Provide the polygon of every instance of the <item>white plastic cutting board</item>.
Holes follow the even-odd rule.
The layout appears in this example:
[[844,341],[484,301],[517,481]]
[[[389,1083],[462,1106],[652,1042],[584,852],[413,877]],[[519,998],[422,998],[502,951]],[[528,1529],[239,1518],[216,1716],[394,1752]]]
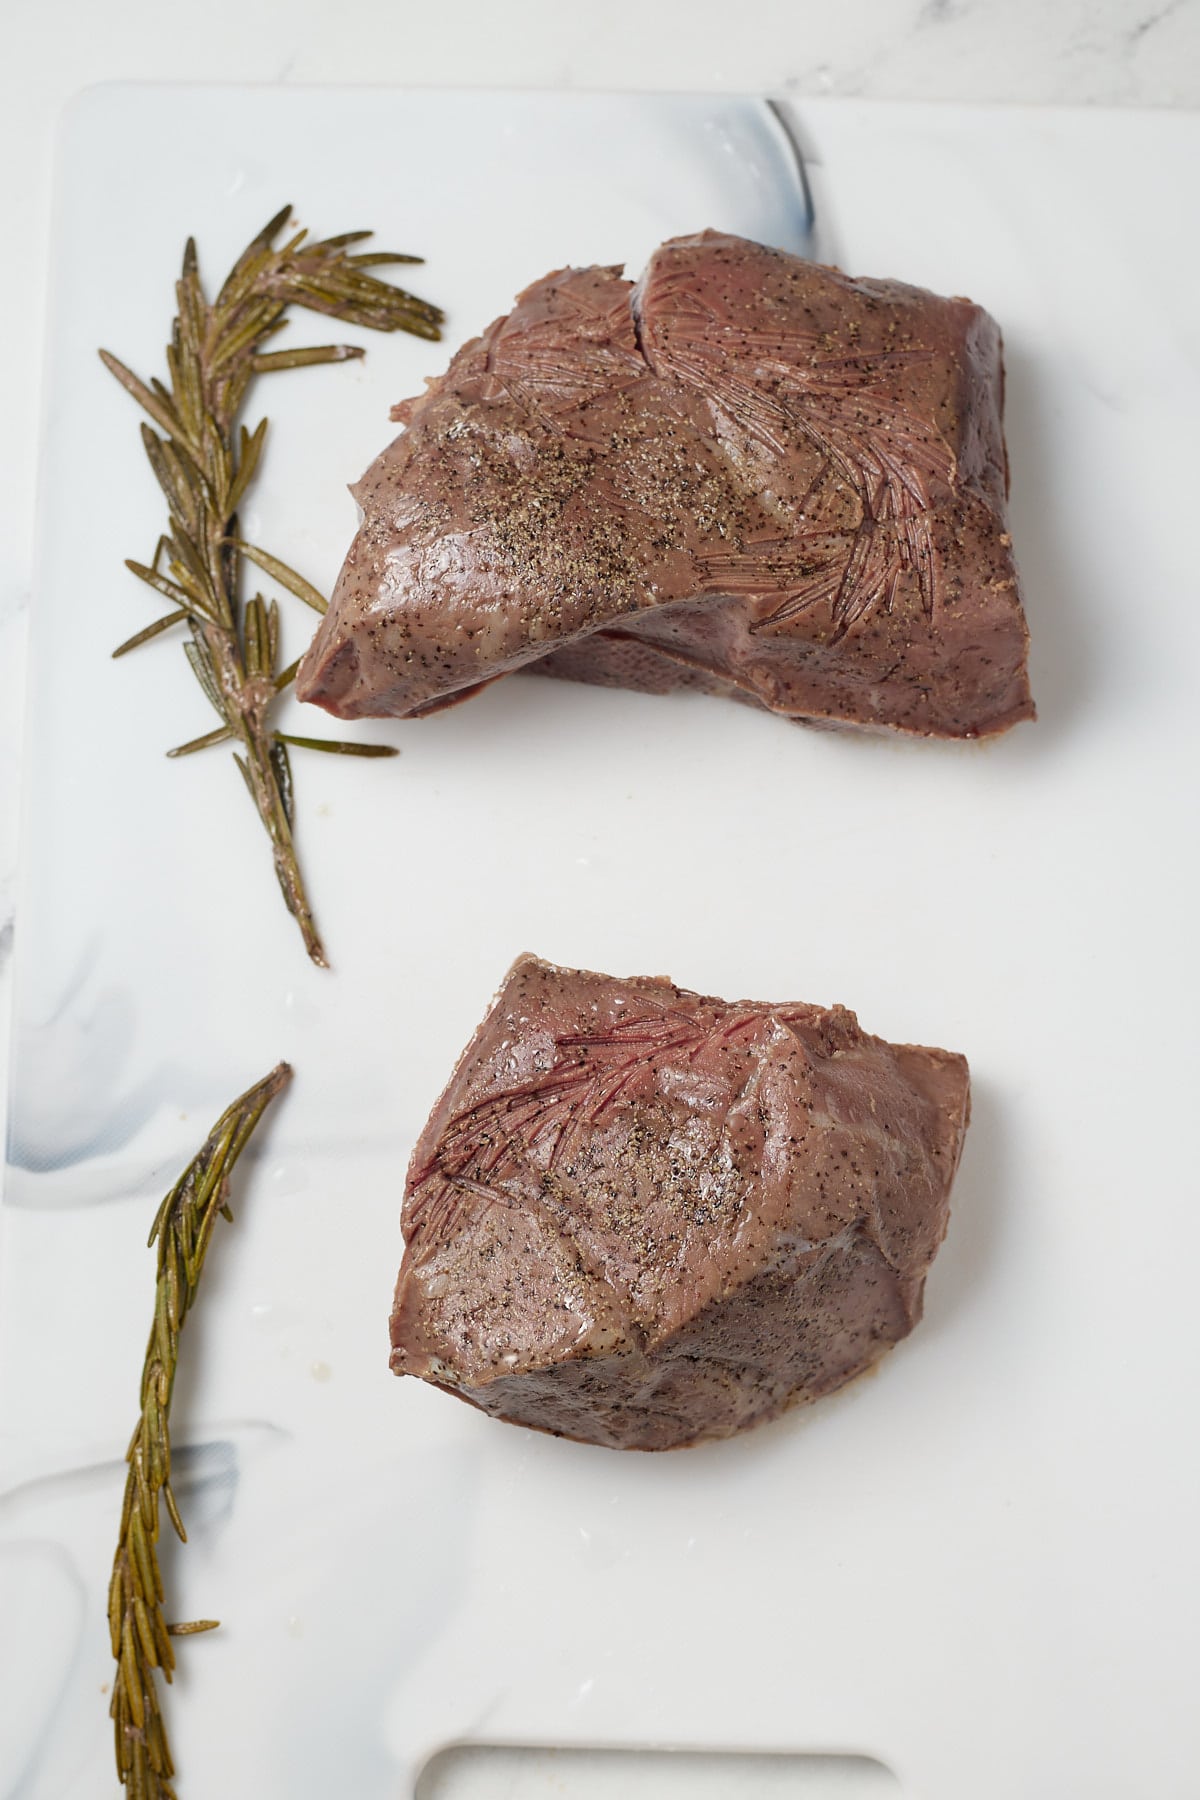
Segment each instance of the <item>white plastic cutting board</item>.
[[[301,850],[335,972],[309,968],[274,890],[264,842],[224,751],[170,765],[158,753],[208,727],[178,648],[166,639],[114,666],[106,652],[152,615],[120,559],[152,549],[160,517],[131,406],[94,357],[101,342],[146,373],[158,367],[182,237],[194,230],[210,281],[283,200],[321,235],[364,224],[429,258],[413,283],[449,310],[448,348],[370,338],[366,363],[273,378],[255,397],[275,424],[248,531],[329,588],[355,521],[344,487],[391,435],[386,411],[545,268],[568,261],[641,261],[659,237],[712,224],[798,246],[804,215],[785,140],[760,104],[478,94],[117,88],[84,96],[62,134],[33,653],[11,1156],[0,1225],[0,1795],[65,1800],[112,1791],[103,1601],[153,1278],[143,1239],[158,1197],[226,1101],[283,1055],[298,1071],[255,1156],[185,1340],[177,1419],[190,1547],[167,1562],[173,1613],[221,1617],[221,1633],[188,1645],[170,1719],[184,1797],[407,1800],[429,1756],[450,1743],[851,1754],[882,1763],[763,1764],[771,1794],[901,1794],[904,1800],[1190,1800],[1200,1789],[1196,1724],[1195,1107],[1196,440],[1200,266],[1192,213],[1200,124],[1191,117],[803,103],[798,127],[815,169],[821,255],[984,301],[1006,334],[1015,539],[1025,578],[1040,722],[983,749],[813,735],[716,699],[643,697],[518,678],[430,722],[366,728],[404,752],[383,765],[296,757]],[[975,1115],[923,1326],[869,1381],[741,1440],[660,1457],[622,1456],[508,1429],[386,1369],[405,1157],[446,1071],[519,950],[620,973],[661,972],[720,995],[846,1002],[873,1032],[965,1050],[975,1074]],[[457,1760],[427,1773],[425,1794],[600,1793],[595,1766]],[[677,1794],[648,1764],[615,1787]],[[356,335],[298,317],[295,342]],[[297,650],[309,618],[285,601]]]

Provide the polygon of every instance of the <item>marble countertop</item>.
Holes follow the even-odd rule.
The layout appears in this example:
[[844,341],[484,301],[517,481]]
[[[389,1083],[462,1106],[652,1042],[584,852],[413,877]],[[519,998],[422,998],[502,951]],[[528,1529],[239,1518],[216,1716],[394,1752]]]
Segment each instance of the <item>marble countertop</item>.
[[600,35],[591,9],[561,7],[558,0],[456,0],[422,11],[364,0],[214,0],[203,10],[165,10],[153,0],[126,0],[120,9],[88,7],[82,0],[13,0],[7,15],[7,55],[0,79],[0,165],[6,172],[1,211],[10,277],[0,290],[0,323],[5,341],[5,428],[0,437],[0,480],[6,523],[0,547],[0,1077],[8,1070],[7,1014],[16,914],[19,768],[26,622],[33,589],[33,542],[53,144],[56,119],[66,99],[86,85],[120,79],[286,83],[351,83],[755,91],[810,95],[1160,107],[1200,105],[1200,0],[971,0],[846,0],[838,7],[796,4],[796,0],[742,0],[733,34],[722,0],[611,0]]

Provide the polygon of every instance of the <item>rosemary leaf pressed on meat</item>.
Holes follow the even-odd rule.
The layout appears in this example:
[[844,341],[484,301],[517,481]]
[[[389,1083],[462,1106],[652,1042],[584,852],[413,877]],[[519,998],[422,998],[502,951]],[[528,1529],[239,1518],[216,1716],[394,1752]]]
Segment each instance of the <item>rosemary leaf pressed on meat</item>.
[[181,1542],[187,1538],[171,1486],[170,1406],[177,1368],[180,1331],[194,1300],[217,1216],[232,1219],[228,1198],[231,1171],[268,1105],[291,1078],[290,1065],[281,1063],[226,1110],[195,1157],[162,1202],[147,1241],[158,1249],[155,1307],[142,1375],[140,1414],[127,1453],[128,1470],[118,1542],[109,1589],[108,1613],[113,1655],[117,1663],[110,1712],[114,1724],[116,1763],[121,1784],[139,1800],[175,1800],[174,1771],[157,1691],[157,1671],[170,1683],[176,1659],[170,1639],[215,1629],[217,1620],[168,1623],[163,1610],[164,1592],[157,1551],[161,1498]]
[[[177,314],[166,356],[169,381],[144,382],[107,350],[99,352],[107,368],[148,415],[141,438],[167,505],[169,525],[149,565],[130,559],[128,568],[167,602],[171,611],[123,642],[113,654],[121,656],[178,623],[191,634],[184,648],[203,692],[222,723],[167,754],[177,756],[228,741],[270,840],[277,879],[312,961],[326,967],[325,952],[312,915],[293,842],[291,797],[285,741],[307,747],[305,738],[284,739],[270,724],[271,705],[295,672],[276,668],[279,634],[260,595],[243,602],[240,591],[243,564],[255,564],[306,605],[324,612],[326,600],[305,578],[277,557],[240,539],[237,517],[262,456],[267,420],[248,430],[238,419],[254,376],[359,357],[361,347],[340,345],[265,351],[262,346],[285,326],[287,307],[294,305],[372,330],[407,332],[430,340],[440,337],[441,310],[368,271],[379,266],[421,260],[391,252],[349,253],[372,234],[358,230],[311,243],[302,230],[277,243],[292,214],[285,206],[247,246],[213,301],[205,297],[194,242],[188,241],[176,290]],[[393,753],[382,746],[353,752],[371,757]]]

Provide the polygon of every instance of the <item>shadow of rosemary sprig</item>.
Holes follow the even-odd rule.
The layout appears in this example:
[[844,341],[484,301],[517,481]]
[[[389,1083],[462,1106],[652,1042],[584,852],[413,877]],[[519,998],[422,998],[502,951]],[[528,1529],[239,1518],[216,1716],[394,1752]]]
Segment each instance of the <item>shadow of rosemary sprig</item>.
[[168,505],[169,525],[149,563],[128,559],[127,567],[169,604],[169,611],[117,647],[118,657],[179,624],[191,634],[183,649],[200,686],[220,721],[217,728],[167,753],[177,758],[220,743],[232,743],[235,760],[270,839],[278,881],[313,961],[326,967],[326,957],[309,905],[295,851],[289,745],[367,757],[393,755],[391,747],[290,737],[270,726],[271,705],[294,677],[296,665],[278,670],[279,608],[257,593],[244,604],[239,597],[242,565],[254,564],[315,611],[326,611],[324,596],[286,563],[242,539],[236,520],[262,456],[267,420],[249,430],[237,420],[255,375],[360,357],[362,348],[342,344],[282,351],[262,348],[284,325],[291,304],[378,331],[402,330],[430,340],[440,337],[441,310],[369,272],[380,265],[421,261],[402,254],[355,251],[370,232],[351,232],[310,244],[303,230],[276,244],[292,212],[284,207],[246,248],[212,303],[204,296],[194,241],[188,240],[176,289],[177,314],[166,353],[168,380],[145,383],[109,352],[101,350],[101,360],[153,421],[142,425],[142,443]]
[[194,1300],[217,1216],[233,1219],[227,1198],[232,1170],[267,1106],[292,1077],[289,1064],[281,1063],[226,1110],[191,1163],[162,1202],[147,1241],[158,1248],[155,1311],[142,1373],[140,1415],[126,1455],[129,1467],[108,1603],[112,1650],[117,1666],[110,1711],[114,1724],[116,1761],[120,1780],[134,1800],[176,1800],[171,1781],[174,1771],[157,1691],[156,1670],[170,1683],[175,1662],[171,1638],[215,1629],[217,1620],[167,1624],[163,1609],[164,1592],[157,1551],[161,1497],[181,1542],[187,1538],[172,1490],[169,1412],[177,1368],[180,1331]]

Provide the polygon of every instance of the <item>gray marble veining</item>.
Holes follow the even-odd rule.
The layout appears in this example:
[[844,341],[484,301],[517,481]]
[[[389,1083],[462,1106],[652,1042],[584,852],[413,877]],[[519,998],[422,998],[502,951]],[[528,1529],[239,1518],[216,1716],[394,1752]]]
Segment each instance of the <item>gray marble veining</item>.
[[[501,31],[481,0],[475,30],[455,10],[424,16],[415,32],[407,19],[371,11],[371,69],[362,66],[362,33],[298,25],[285,0],[266,0],[249,18],[237,0],[218,0],[210,9],[213,27],[202,47],[148,0],[134,0],[114,14],[78,2],[42,12],[23,5],[24,53],[8,59],[0,79],[0,143],[6,168],[23,170],[0,204],[6,239],[26,246],[24,278],[0,292],[0,335],[23,349],[6,370],[6,428],[0,443],[0,491],[5,494],[6,528],[0,547],[0,1124],[6,1103],[17,875],[17,810],[23,711],[25,615],[33,587],[32,551],[36,461],[50,191],[50,147],[55,117],[70,95],[87,84],[135,75],[147,80],[227,79],[224,20],[239,39],[239,80],[278,83],[373,81],[621,88],[631,79],[621,18],[598,40],[586,11],[511,0]],[[770,0],[744,0],[733,37],[720,0],[683,0],[653,9],[621,0],[614,7],[639,41],[636,87],[902,98],[1133,105],[1200,106],[1200,0],[1080,0],[1050,8],[1041,0],[875,0],[805,11]],[[351,18],[368,0],[349,0]]]

